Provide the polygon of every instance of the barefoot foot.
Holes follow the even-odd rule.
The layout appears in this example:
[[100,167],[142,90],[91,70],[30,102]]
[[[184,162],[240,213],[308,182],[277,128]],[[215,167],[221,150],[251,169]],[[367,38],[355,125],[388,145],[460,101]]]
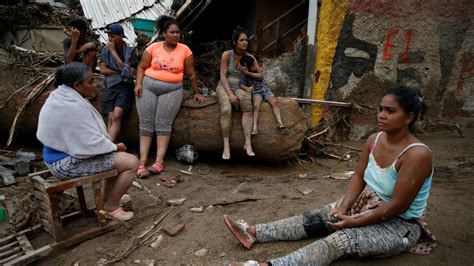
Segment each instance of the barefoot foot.
[[245,149],[248,156],[255,156],[255,154],[252,149],[252,146],[249,144],[245,144],[243,148]]
[[229,160],[230,158],[230,150],[226,149],[225,148],[222,155],[222,159],[225,160]]

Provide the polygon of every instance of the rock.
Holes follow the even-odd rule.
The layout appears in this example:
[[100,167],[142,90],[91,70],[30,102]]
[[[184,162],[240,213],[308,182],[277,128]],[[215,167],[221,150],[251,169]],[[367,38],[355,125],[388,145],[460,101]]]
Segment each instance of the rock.
[[304,195],[307,195],[312,192],[312,190],[307,188],[297,188],[298,191]]
[[25,176],[29,174],[30,172],[30,164],[27,162],[19,162],[15,164],[15,170],[19,176]]
[[219,252],[219,257],[221,258],[225,256],[227,254],[225,252],[221,252],[220,254]]
[[303,178],[303,179],[307,177],[307,174],[299,174],[298,176],[299,178]]
[[8,169],[2,166],[0,166],[0,178],[1,176],[0,182],[2,185],[7,186],[11,185],[16,183],[16,180],[14,176],[13,175],[14,171]]
[[185,224],[176,224],[170,227],[167,227],[163,228],[163,231],[170,236],[174,237],[183,231],[185,227]]
[[210,210],[214,208],[214,206],[212,205],[210,205],[206,207],[205,210]]
[[192,212],[198,213],[202,213],[204,210],[205,209],[201,206],[197,207],[193,207],[189,210]]
[[180,198],[178,199],[171,199],[167,201],[167,204],[171,206],[178,206],[183,204],[184,202],[185,200],[186,202],[186,198]]
[[199,250],[198,250],[194,252],[194,255],[198,257],[202,257],[206,255],[208,253],[208,249],[204,248]]
[[159,246],[164,239],[164,236],[160,234],[150,245],[150,247],[154,248],[155,249]]

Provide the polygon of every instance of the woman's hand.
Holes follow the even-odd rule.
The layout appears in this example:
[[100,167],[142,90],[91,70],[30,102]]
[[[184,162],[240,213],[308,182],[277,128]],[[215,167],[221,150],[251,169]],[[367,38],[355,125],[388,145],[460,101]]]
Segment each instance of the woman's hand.
[[205,103],[206,100],[204,96],[198,93],[195,93],[193,97],[193,101],[197,103],[201,104]]
[[141,97],[142,93],[142,85],[140,84],[136,84],[134,90],[135,94],[137,97]]
[[125,144],[122,143],[118,143],[117,146],[117,151],[125,151],[127,150],[127,146],[126,148]]
[[238,103],[238,99],[235,95],[235,94],[231,92],[228,96],[229,101],[233,104],[237,104]]
[[352,216],[344,215],[338,215],[332,217],[339,219],[337,220],[339,221],[335,222],[328,221],[327,224],[337,230],[337,229],[350,228],[357,227],[357,219]]

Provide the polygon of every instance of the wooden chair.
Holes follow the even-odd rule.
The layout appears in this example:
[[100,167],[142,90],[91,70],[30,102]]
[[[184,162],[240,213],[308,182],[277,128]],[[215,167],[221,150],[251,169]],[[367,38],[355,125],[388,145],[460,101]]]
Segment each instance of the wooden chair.
[[[104,200],[102,192],[102,181],[106,179],[116,177],[118,174],[117,169],[93,175],[63,181],[56,180],[50,173],[48,178],[44,178],[38,175],[32,176],[30,181],[33,183],[34,195],[37,201],[37,207],[42,226],[53,238],[55,242],[49,245],[34,250],[25,235],[31,231],[21,232],[0,240],[0,260],[1,264],[9,264],[28,263],[38,259],[47,255],[51,252],[63,249],[70,246],[98,236],[115,229],[121,224],[116,221],[107,221],[104,212]],[[97,223],[94,227],[82,232],[75,234],[66,233],[62,224],[70,220],[85,216],[86,214],[97,214]],[[81,210],[66,214],[61,213],[60,203],[62,194],[68,189],[76,188],[80,209]],[[83,186],[91,184],[93,188],[96,206],[91,208],[87,208]],[[2,245],[11,246],[17,246],[18,252],[2,259],[1,252],[5,247]]]

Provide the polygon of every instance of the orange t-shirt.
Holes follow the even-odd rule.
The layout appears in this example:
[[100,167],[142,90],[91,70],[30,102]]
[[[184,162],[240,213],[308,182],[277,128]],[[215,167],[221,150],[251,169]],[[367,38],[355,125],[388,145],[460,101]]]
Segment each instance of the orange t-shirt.
[[148,69],[145,70],[145,75],[154,79],[166,82],[173,83],[181,83],[183,79],[184,71],[184,63],[186,58],[192,54],[192,52],[189,47],[183,44],[178,43],[176,47],[172,52],[168,52],[163,48],[164,42],[159,42],[151,44],[146,50],[152,56],[151,65]]

